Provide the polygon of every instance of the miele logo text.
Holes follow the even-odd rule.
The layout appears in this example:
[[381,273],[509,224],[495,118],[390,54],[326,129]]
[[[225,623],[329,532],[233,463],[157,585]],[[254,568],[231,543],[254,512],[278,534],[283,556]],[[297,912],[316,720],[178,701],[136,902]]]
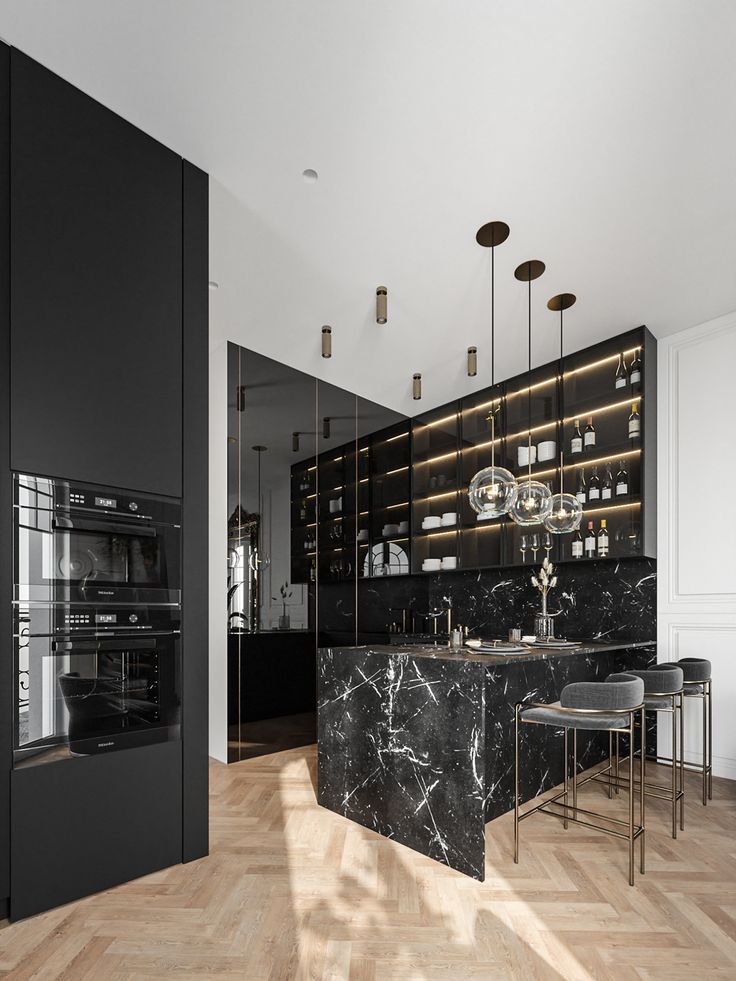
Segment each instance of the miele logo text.
[[105,742],[99,742],[98,744],[98,748],[102,748],[112,746],[114,745],[114,741],[109,741]]
[[113,591],[98,590],[98,595],[107,595],[111,596],[115,595]]

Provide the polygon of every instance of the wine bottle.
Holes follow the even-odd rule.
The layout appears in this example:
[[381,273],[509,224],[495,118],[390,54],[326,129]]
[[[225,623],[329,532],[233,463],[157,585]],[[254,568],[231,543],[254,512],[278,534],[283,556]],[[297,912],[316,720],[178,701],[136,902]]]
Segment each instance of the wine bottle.
[[590,450],[594,448],[596,444],[596,432],[593,423],[593,417],[589,415],[584,434],[584,450]]
[[571,545],[571,552],[572,558],[583,558],[583,539],[579,527],[575,532]]
[[601,499],[601,482],[598,473],[598,467],[594,465],[593,470],[588,482],[588,489],[587,493],[589,502],[598,501]]
[[629,417],[628,426],[629,439],[637,439],[640,437],[641,425],[640,415],[637,408],[637,404],[634,402],[631,407],[632,411]]
[[642,369],[642,364],[639,347],[637,348],[632,362],[630,368],[629,380],[632,385],[641,383]]
[[603,500],[610,500],[613,495],[613,479],[610,465],[607,465],[602,485],[601,498]]
[[305,521],[307,513],[307,504],[306,500],[302,500],[300,508],[300,520]]
[[609,550],[609,537],[606,525],[607,525],[606,519],[601,519],[601,526],[597,538],[597,549],[599,557],[607,557]]
[[584,468],[577,471],[578,476],[576,494],[576,498],[581,504],[585,504],[587,499],[585,476]]
[[584,544],[585,556],[590,558],[595,556],[597,543],[596,540],[596,535],[594,529],[594,523],[591,519],[588,523]]
[[628,381],[626,366],[623,354],[621,352],[619,359],[615,375],[615,388],[617,389],[626,388]]
[[615,488],[616,497],[628,496],[629,490],[629,478],[625,463],[622,459],[619,463],[619,468],[616,475]]
[[580,423],[579,419],[575,419],[574,424],[574,430],[571,442],[571,454],[583,453],[583,436],[580,429]]

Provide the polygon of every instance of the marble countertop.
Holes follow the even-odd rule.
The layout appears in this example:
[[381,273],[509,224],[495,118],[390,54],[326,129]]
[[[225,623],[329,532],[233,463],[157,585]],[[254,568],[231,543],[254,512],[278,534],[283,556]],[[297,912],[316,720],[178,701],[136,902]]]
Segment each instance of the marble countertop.
[[414,644],[382,644],[354,646],[338,646],[320,649],[336,653],[362,651],[366,653],[381,654],[392,656],[404,654],[416,658],[426,658],[438,660],[482,663],[495,666],[522,661],[547,660],[562,658],[572,655],[604,653],[613,651],[649,647],[656,645],[656,640],[644,641],[634,641],[620,640],[607,642],[585,641],[580,642],[578,646],[565,649],[526,647],[525,652],[489,654],[476,652],[468,648],[452,649],[446,643],[434,645]]

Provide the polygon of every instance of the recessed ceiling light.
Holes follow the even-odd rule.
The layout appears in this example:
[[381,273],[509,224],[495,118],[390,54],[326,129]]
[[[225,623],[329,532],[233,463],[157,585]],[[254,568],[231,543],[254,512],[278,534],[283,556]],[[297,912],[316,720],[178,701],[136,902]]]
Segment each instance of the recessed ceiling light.
[[302,171],[302,177],[306,183],[314,183],[318,181],[318,174],[316,170],[309,168]]
[[219,287],[219,283],[211,280],[208,284],[210,290],[217,290]]

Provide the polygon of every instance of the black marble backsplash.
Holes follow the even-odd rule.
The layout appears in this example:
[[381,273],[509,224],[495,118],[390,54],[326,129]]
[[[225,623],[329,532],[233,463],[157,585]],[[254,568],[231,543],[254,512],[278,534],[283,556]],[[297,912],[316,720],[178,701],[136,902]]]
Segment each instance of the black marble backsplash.
[[[401,624],[402,609],[414,612],[417,630],[423,630],[425,625],[419,616],[452,605],[454,624],[467,625],[472,633],[484,636],[505,635],[510,627],[519,627],[526,633],[533,631],[534,614],[540,610],[541,598],[529,579],[535,567],[531,563],[524,568],[440,572],[432,575],[389,577],[382,579],[358,580],[358,639],[387,632],[392,622]],[[557,566],[558,586],[548,594],[548,612],[555,616],[555,634],[560,637],[639,641],[656,639],[656,560],[640,559],[576,563],[568,562]],[[338,631],[354,624],[350,616],[355,606],[355,589],[328,583],[320,586],[319,618],[321,631]],[[446,615],[438,621],[441,630],[446,628]]]

